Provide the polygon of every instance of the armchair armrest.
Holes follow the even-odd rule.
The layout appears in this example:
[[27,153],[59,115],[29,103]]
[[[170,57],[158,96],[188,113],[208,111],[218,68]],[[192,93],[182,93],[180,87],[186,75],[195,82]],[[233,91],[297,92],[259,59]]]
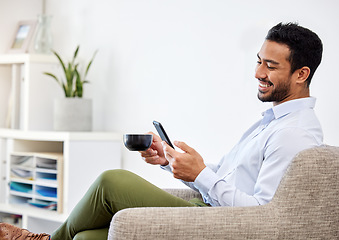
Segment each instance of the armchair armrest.
[[120,211],[113,217],[110,228],[108,239],[122,239],[229,239],[272,239],[277,238],[278,230],[276,221],[275,210],[268,204],[263,206],[247,207],[195,207],[173,208],[139,208],[127,209]]

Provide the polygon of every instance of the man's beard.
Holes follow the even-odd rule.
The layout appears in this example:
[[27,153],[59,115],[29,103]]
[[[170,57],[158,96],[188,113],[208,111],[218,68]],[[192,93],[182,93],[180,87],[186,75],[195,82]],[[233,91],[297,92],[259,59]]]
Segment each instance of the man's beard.
[[[288,81],[284,82],[279,85],[275,85],[275,87],[272,92],[268,95],[261,95],[260,93],[260,89],[257,96],[259,100],[260,100],[263,102],[281,102],[286,98],[289,96],[291,87],[290,86],[290,79],[289,77]],[[271,85],[272,87],[272,84]]]

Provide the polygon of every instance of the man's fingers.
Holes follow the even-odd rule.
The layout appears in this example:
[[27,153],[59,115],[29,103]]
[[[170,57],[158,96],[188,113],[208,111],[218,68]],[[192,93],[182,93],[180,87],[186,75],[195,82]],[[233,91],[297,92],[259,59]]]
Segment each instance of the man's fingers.
[[150,157],[155,156],[159,153],[157,151],[151,148],[150,148],[145,151],[140,151],[142,157],[147,158],[145,157]]
[[148,163],[152,163],[150,164],[154,163],[154,162],[159,160],[159,156],[155,155],[157,156],[147,157],[142,157],[143,160]]
[[175,141],[174,140],[174,145],[176,146],[185,152],[192,152],[193,149],[186,144],[185,142]]

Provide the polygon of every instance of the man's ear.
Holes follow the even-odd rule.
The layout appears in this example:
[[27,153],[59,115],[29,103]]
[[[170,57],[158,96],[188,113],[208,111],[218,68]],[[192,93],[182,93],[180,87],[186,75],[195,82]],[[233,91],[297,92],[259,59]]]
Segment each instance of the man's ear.
[[298,76],[297,74],[297,79],[296,83],[301,84],[305,82],[309,76],[310,74],[310,68],[306,66],[304,67],[303,67],[297,70]]

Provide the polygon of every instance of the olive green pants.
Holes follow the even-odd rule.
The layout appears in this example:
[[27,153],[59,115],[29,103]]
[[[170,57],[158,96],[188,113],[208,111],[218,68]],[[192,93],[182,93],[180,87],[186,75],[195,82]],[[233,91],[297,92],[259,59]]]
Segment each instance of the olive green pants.
[[52,235],[52,240],[87,239],[79,236],[89,235],[85,231],[96,229],[95,234],[95,239],[107,239],[108,228],[113,215],[120,210],[128,208],[143,207],[193,207],[198,205],[174,196],[157,187],[140,177],[126,170],[110,170],[104,172],[99,176],[73,210],[68,218]]

